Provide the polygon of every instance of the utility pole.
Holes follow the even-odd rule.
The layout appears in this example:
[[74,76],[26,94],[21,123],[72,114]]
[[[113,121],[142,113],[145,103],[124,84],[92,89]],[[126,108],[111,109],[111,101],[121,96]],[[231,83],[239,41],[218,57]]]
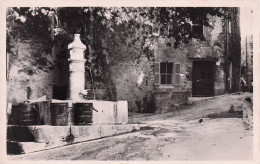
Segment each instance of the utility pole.
[[246,52],[246,69],[245,73],[246,79],[247,84],[249,84],[248,79],[248,57],[247,44],[248,46],[247,41],[247,34],[246,37],[246,50],[245,48]]
[[232,46],[231,50],[232,62],[232,87],[231,91],[233,92],[237,92],[241,90],[240,86],[241,76],[241,45],[240,26],[240,19],[239,21],[240,16],[239,11],[240,9],[236,7],[237,8],[232,8],[230,12],[231,12],[232,27],[231,34],[231,40]]

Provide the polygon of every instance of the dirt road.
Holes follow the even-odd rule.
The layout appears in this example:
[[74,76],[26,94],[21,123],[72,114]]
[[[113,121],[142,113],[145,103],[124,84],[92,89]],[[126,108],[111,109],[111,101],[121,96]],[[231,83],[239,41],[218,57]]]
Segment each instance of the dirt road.
[[[49,160],[53,159],[64,160],[246,160],[254,158],[253,157],[252,107],[250,102],[245,101],[246,96],[252,98],[252,94],[246,93],[240,95],[226,95],[206,100],[195,102],[193,104],[186,106],[182,110],[161,114],[133,114],[130,118],[130,122],[139,122],[143,126],[142,131],[132,133],[88,142],[81,143],[51,150],[22,155],[8,156],[8,159],[43,160]],[[206,118],[210,114],[219,113],[227,111],[232,103],[236,110],[243,110],[244,115],[243,118]]]

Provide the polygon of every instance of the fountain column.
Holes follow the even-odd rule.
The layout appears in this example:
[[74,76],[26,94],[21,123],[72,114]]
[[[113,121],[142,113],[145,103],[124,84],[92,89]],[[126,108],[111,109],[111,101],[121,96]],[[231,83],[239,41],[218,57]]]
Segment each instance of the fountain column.
[[86,46],[81,42],[80,38],[80,34],[75,34],[74,37],[74,41],[68,45],[68,49],[70,50],[70,58],[68,59],[69,63],[70,80],[69,81],[69,99],[72,100],[79,100],[83,98],[80,95],[81,92],[84,91],[85,87],[85,64],[86,60],[84,57],[84,52],[86,48]]

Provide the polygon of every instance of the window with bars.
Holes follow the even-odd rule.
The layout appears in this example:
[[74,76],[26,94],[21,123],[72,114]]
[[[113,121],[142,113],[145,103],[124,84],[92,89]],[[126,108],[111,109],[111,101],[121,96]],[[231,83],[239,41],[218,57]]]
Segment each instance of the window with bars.
[[155,65],[155,70],[154,68],[155,76],[155,85],[179,85],[180,83],[180,65],[179,63],[167,62],[156,62]]

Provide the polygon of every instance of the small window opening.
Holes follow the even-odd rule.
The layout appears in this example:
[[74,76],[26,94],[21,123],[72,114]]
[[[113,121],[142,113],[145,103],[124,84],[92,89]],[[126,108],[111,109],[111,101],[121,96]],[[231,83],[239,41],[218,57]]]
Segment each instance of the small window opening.
[[160,63],[160,70],[161,84],[171,84],[172,82],[172,75],[173,71],[172,73],[173,67],[173,63]]

